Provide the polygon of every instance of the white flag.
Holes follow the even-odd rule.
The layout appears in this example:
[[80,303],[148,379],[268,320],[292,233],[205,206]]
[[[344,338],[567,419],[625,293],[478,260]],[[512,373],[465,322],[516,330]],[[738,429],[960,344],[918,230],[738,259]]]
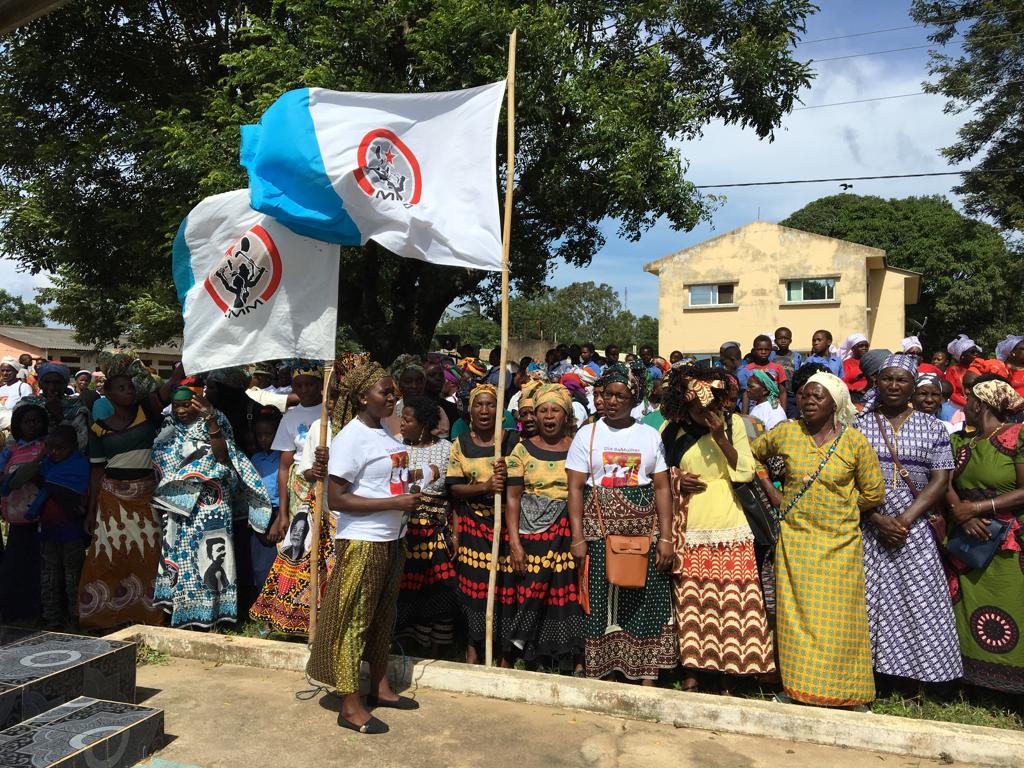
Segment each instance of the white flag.
[[362,245],[370,238],[398,255],[444,265],[500,271],[502,250],[499,220],[496,167],[497,128],[505,82],[458,91],[416,94],[353,93],[311,88],[287,92],[266,110],[257,125],[242,126],[241,164],[248,170],[252,208],[274,217],[301,234],[342,245]]
[[334,360],[340,247],[305,237],[250,207],[248,190],[238,190],[206,198],[191,211],[179,228],[173,247],[173,273],[184,321],[183,365],[187,374],[273,359],[292,358]]

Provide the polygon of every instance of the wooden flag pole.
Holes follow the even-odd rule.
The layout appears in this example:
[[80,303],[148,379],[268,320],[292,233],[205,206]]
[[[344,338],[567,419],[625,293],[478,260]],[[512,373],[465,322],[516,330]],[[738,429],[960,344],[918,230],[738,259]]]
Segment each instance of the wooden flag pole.
[[[320,584],[319,573],[319,542],[322,517],[328,482],[326,478],[320,484],[314,496],[310,525],[311,538],[310,561],[310,612],[308,642],[312,645],[317,625]],[[326,361],[324,369],[324,378],[318,446],[322,448],[327,446],[330,418],[329,394],[333,372],[333,361]]]
[[[515,63],[517,31],[513,30],[509,43],[507,82],[507,160],[502,245],[501,292],[501,327],[499,373],[494,435],[494,456],[496,461],[502,458],[504,403],[509,335],[509,259],[514,180],[515,139],[514,134],[515,98]],[[493,540],[489,572],[486,611],[485,662],[488,667],[493,664],[493,630],[496,581],[502,529],[502,494],[494,495]]]

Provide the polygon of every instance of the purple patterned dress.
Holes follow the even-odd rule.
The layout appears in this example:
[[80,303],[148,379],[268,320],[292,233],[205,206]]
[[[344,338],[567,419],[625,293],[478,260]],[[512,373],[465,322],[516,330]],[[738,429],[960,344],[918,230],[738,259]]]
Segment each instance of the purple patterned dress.
[[[926,516],[921,516],[914,522],[903,547],[893,550],[882,543],[874,526],[866,522],[862,523],[866,600],[875,670],[879,673],[927,682],[942,682],[963,677],[963,667],[950,596],[937,547]],[[885,501],[878,512],[889,517],[898,517],[910,507],[915,497],[899,475],[880,429],[884,429],[910,479],[920,491],[927,485],[934,470],[953,470],[954,463],[948,434],[944,426],[931,415],[913,411],[895,434],[889,421],[883,415],[878,422],[873,412],[861,414],[855,426],[869,441],[878,454],[886,485]]]

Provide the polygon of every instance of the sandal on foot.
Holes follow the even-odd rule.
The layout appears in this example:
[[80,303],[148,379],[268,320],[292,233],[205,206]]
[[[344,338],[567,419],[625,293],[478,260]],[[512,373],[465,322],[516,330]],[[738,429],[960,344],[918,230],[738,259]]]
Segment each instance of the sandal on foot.
[[401,710],[415,710],[419,708],[419,703],[413,699],[399,695],[398,699],[393,701],[381,699],[376,696],[368,695],[366,699],[367,706],[372,707],[378,707],[391,708]]
[[360,726],[353,723],[339,713],[337,722],[339,726],[355,731],[362,734],[383,734],[389,732],[389,727],[383,722],[375,717],[371,716],[367,722]]

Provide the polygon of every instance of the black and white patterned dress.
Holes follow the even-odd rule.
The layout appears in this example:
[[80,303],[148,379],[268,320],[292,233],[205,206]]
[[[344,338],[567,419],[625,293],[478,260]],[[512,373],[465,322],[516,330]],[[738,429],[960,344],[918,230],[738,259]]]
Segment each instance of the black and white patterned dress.
[[[902,548],[892,549],[883,544],[874,526],[867,522],[862,523],[866,600],[872,647],[874,669],[879,673],[927,682],[951,681],[963,677],[963,667],[950,596],[936,543],[925,514],[915,521]],[[873,413],[863,413],[855,425],[877,451],[886,486],[884,503],[878,511],[885,516],[898,517],[910,507],[915,497],[899,475],[880,429],[884,430],[914,485],[921,491],[927,485],[933,471],[953,469],[954,463],[947,430],[934,416],[914,411],[894,434],[889,420],[880,416],[880,424]]]

